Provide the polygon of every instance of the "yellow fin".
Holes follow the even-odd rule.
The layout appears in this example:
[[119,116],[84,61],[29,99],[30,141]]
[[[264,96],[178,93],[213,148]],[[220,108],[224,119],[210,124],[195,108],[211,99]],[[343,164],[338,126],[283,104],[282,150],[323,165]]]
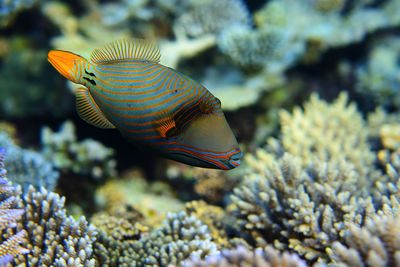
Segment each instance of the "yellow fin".
[[118,40],[113,42],[106,45],[100,49],[95,49],[92,53],[90,58],[92,62],[97,63],[101,63],[108,62],[116,60],[125,59],[139,59],[146,60],[157,63],[160,61],[160,51],[156,45],[148,41],[141,39],[136,39],[132,40]]
[[76,109],[79,116],[85,121],[90,124],[103,129],[108,128],[115,128],[115,126],[110,122],[108,120],[101,111],[95,102],[90,94],[89,90],[85,87],[80,87],[75,90],[76,100]]

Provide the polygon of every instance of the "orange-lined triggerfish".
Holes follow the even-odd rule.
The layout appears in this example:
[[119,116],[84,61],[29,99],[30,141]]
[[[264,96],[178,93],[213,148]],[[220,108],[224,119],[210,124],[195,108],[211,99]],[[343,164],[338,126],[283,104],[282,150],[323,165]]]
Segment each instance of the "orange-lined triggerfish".
[[204,87],[190,78],[171,68],[159,64],[160,52],[158,48],[150,42],[143,40],[123,40],[111,43],[100,49],[95,49],[92,53],[89,61],[82,57],[71,52],[56,50],[51,50],[48,55],[49,62],[65,77],[75,83],[83,85],[76,90],[76,103],[77,111],[81,118],[91,124],[101,128],[117,128],[121,134],[136,144],[151,148],[164,156],[190,165],[202,167],[228,170],[239,166],[242,154],[236,139],[229,126],[221,109],[220,100],[215,97]]

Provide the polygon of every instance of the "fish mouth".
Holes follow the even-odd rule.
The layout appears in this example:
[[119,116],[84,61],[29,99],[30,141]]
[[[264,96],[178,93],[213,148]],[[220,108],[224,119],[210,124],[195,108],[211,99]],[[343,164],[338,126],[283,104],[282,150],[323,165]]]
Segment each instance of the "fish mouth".
[[243,156],[243,154],[240,149],[237,150],[239,151],[229,157],[229,162],[234,168],[240,165],[241,163],[241,159]]
[[73,81],[73,77],[72,77],[71,73],[74,67],[75,61],[75,60],[80,59],[81,59],[81,57],[77,55],[70,52],[58,50],[50,50],[48,54],[48,60],[55,69],[59,72],[66,78],[72,81]]

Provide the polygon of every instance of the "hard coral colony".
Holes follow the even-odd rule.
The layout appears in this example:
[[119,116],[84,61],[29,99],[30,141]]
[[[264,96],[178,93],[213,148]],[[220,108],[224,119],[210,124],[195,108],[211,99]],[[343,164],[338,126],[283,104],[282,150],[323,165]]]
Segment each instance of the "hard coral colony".
[[[245,266],[268,267],[391,267],[400,265],[400,33],[400,0],[158,0],[72,1],[0,0],[0,266],[87,267],[196,267],[234,267]],[[119,133],[138,147],[127,148]],[[81,119],[72,112],[73,96],[76,100],[76,110]],[[69,81],[56,74],[46,59]],[[99,130],[90,125],[119,132]],[[58,131],[53,129],[64,121]]]

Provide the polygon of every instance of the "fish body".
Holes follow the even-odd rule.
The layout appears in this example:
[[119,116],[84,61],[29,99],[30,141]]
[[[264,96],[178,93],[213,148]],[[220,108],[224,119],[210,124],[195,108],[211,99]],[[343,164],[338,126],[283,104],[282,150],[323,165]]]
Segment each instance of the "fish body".
[[55,50],[50,51],[48,57],[49,61],[63,76],[76,83],[83,85],[76,92],[78,114],[86,121],[100,128],[117,128],[123,136],[135,144],[150,148],[166,157],[195,166],[228,170],[237,167],[240,163],[242,153],[222,111],[220,101],[203,86],[181,73],[169,67],[159,64],[159,50],[151,43],[143,40],[125,41],[113,42],[104,48],[94,50],[90,62],[84,58],[70,52]]

